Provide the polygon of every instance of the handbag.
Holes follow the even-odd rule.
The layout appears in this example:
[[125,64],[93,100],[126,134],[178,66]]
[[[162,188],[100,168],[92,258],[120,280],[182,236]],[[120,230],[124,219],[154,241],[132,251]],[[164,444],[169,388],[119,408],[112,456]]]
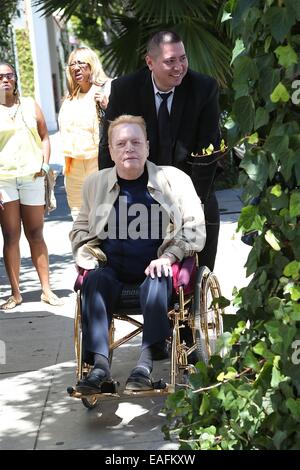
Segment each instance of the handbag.
[[45,189],[45,214],[49,214],[49,213],[57,208],[56,200],[54,192],[54,188],[57,174],[50,168],[44,179]]

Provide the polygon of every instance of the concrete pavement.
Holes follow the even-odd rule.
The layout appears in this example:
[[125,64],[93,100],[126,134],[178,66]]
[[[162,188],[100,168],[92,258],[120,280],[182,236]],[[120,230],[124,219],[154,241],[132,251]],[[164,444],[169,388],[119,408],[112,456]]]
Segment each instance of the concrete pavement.
[[[40,287],[36,272],[32,265],[28,247],[23,235],[21,242],[22,263],[21,280],[23,303],[11,312],[0,311],[0,449],[81,449],[148,450],[177,449],[177,444],[164,440],[160,429],[165,422],[161,409],[164,401],[163,397],[133,398],[122,396],[118,399],[108,398],[92,411],[86,410],[80,401],[67,396],[66,387],[75,383],[75,369],[73,345],[73,321],[75,296],[72,290],[75,274],[68,236],[72,223],[66,202],[62,176],[58,176],[56,188],[58,209],[47,217],[44,232],[50,255],[51,280],[54,291],[66,301],[63,307],[52,307],[40,301]],[[240,237],[235,232],[238,215],[242,207],[239,189],[219,191],[218,196],[222,217],[219,247],[215,271],[219,278],[224,295],[231,298],[232,287],[246,285],[244,267],[249,248],[240,242]],[[122,390],[129,372],[134,365],[139,352],[140,336],[117,350],[114,356],[112,374],[120,381]],[[0,303],[10,294],[2,258],[0,258]],[[169,365],[168,361],[155,362],[154,379],[168,378]],[[61,170],[61,163],[58,158],[54,162],[56,170]],[[0,248],[2,254],[2,237]],[[119,332],[122,327],[118,325]]]

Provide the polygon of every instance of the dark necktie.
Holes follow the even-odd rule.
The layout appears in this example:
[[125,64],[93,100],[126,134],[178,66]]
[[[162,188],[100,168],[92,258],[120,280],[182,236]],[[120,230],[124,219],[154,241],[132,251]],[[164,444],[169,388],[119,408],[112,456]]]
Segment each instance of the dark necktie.
[[158,93],[162,99],[159,109],[158,114],[158,122],[159,144],[159,156],[158,165],[172,165],[172,141],[171,122],[167,104],[168,97],[173,93],[171,92],[167,93]]

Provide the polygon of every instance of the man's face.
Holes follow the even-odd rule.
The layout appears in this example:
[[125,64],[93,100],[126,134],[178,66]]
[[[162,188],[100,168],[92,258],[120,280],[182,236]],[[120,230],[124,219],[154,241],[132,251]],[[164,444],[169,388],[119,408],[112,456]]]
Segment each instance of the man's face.
[[182,42],[177,43],[163,44],[160,45],[159,52],[152,55],[146,55],[146,62],[149,68],[153,73],[155,83],[158,89],[162,91],[167,91],[181,84],[182,80],[187,73],[188,65],[188,61],[185,52],[184,46]]
[[113,129],[111,137],[111,142],[109,146],[111,157],[116,166],[117,173],[121,178],[128,179],[135,179],[142,175],[147,157],[149,153],[149,145],[142,129],[138,124],[128,123],[121,123]]

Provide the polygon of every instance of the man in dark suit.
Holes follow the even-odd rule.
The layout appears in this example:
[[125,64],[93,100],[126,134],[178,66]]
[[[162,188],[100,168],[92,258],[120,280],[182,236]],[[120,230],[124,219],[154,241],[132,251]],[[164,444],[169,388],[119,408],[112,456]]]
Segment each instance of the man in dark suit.
[[[154,34],[147,44],[146,67],[134,73],[118,78],[112,82],[110,100],[106,111],[99,151],[99,169],[112,166],[107,143],[107,130],[109,122],[122,114],[141,115],[146,122],[150,148],[149,160],[159,165],[172,165],[184,171],[191,176],[194,186],[204,205],[207,235],[206,245],[200,256],[200,265],[206,265],[212,270],[214,266],[217,247],[219,228],[219,210],[213,187],[213,183],[216,170],[216,161],[214,155],[208,160],[210,164],[205,166],[189,164],[193,159],[190,154],[202,154],[202,149],[212,144],[215,150],[219,148],[220,135],[219,124],[218,86],[216,80],[208,76],[189,70],[184,45],[180,37],[175,32],[163,31]],[[203,157],[206,163],[207,157]],[[163,102],[165,107],[163,111]]]

